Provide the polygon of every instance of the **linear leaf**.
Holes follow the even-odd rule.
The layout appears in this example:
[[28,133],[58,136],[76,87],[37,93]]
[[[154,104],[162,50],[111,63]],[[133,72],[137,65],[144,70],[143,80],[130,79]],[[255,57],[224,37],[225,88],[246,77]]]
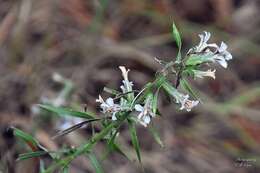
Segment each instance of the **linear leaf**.
[[177,93],[178,95],[178,92],[176,88],[174,88],[170,82],[165,80],[163,84],[162,85],[163,88],[168,95],[175,97],[176,95]]
[[185,63],[186,66],[194,66],[199,65],[203,63],[212,62],[211,57],[213,56],[212,54],[204,55],[193,54],[189,55],[189,56],[186,62]]
[[155,115],[157,112],[158,97],[158,96],[160,89],[160,87],[159,87],[156,92],[153,96],[152,105],[152,110]]
[[48,154],[48,152],[44,151],[34,151],[36,152],[31,152],[20,154],[19,155],[17,161],[25,160],[33,158],[42,156]]
[[198,100],[199,100],[199,98],[196,93],[192,88],[188,82],[187,80],[183,79],[181,79],[180,83],[183,89],[185,89],[190,95]]
[[87,112],[85,112],[75,111],[71,109],[59,107],[52,106],[50,105],[46,105],[38,104],[39,107],[43,109],[57,114],[61,116],[70,116],[82,118],[89,119],[94,119],[95,117],[96,116],[91,113]]
[[128,159],[129,160],[131,160],[129,156],[124,152],[123,151],[120,146],[120,145],[115,142],[115,139],[117,135],[117,131],[116,133],[114,133],[112,137],[108,140],[108,144],[107,142],[110,151],[108,152],[112,151],[116,151],[117,152]]
[[122,93],[118,91],[107,87],[103,87],[105,88],[103,90],[108,93],[113,95],[117,95]]
[[[14,127],[11,127],[11,129],[13,129],[14,136],[15,136],[21,139],[30,147],[33,152],[36,152],[38,150],[42,150],[47,153],[49,152],[48,149],[47,149],[40,144],[34,137],[29,134],[26,133],[21,130]],[[52,154],[49,155],[53,158],[56,157]]]
[[62,168],[62,173],[69,173],[69,165],[65,166]]
[[89,153],[88,156],[92,165],[94,168],[96,173],[104,173],[104,172],[100,163],[96,157],[93,153]]
[[181,49],[182,43],[180,34],[174,22],[173,21],[172,28],[172,35],[175,40],[178,47],[178,51],[177,60],[179,63],[181,60]]
[[152,135],[157,143],[162,147],[164,147],[164,145],[161,139],[160,138],[159,134],[156,129],[152,126],[149,126],[148,130],[149,130]]
[[33,145],[33,147],[37,147],[39,143],[38,142],[35,138],[34,140],[34,137],[27,133],[21,130],[14,127],[10,127],[13,129],[14,136],[15,136],[21,139],[25,142]]
[[134,124],[131,120],[128,120],[129,130],[130,130],[131,140],[137,155],[137,157],[140,163],[141,163],[141,161],[140,148],[138,139],[135,125]]

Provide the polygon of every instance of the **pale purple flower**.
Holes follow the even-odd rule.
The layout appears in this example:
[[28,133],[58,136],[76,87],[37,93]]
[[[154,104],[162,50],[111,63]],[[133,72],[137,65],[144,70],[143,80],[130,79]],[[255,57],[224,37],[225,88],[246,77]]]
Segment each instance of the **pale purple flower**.
[[107,100],[105,102],[102,97],[99,94],[99,99],[96,100],[96,102],[101,103],[100,106],[102,110],[103,113],[108,113],[112,114],[112,120],[117,120],[116,116],[116,112],[117,113],[122,110],[121,109],[121,108],[119,104],[115,104],[112,98],[105,99]]
[[219,46],[214,56],[211,58],[213,62],[215,62],[219,63],[222,67],[227,68],[227,61],[232,59],[232,57],[231,53],[227,51],[227,45],[223,42],[221,42],[220,48]]
[[138,115],[138,119],[141,124],[145,127],[147,127],[147,126],[150,122],[152,117],[153,117],[157,116],[152,112],[151,107],[147,105],[143,106],[139,105],[141,104],[137,104],[135,105],[135,109],[137,112],[141,112]]
[[180,93],[178,94],[180,94],[178,98],[178,100],[176,97],[176,102],[179,103],[181,103],[181,107],[180,110],[186,109],[188,112],[191,111],[192,108],[198,105],[199,101],[198,100],[194,101],[193,100],[189,100],[189,95],[184,95]]

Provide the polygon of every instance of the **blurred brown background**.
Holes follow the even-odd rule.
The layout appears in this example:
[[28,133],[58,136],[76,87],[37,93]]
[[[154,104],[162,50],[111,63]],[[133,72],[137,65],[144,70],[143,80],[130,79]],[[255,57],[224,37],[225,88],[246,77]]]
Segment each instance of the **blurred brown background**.
[[[144,128],[140,126],[138,134],[140,138],[144,166],[147,173],[202,173],[206,172],[215,173],[260,173],[260,70],[260,0],[254,0],[93,0],[0,0],[0,151],[1,157],[0,172],[21,173],[37,172],[37,165],[31,160],[19,162],[15,161],[18,154],[28,151],[26,147],[12,136],[6,129],[10,125],[16,126],[34,135],[46,148],[53,150],[65,145],[78,145],[92,134],[88,129],[82,129],[67,136],[54,140],[50,139],[59,129],[60,120],[46,115],[42,117],[34,104],[46,102],[56,103],[58,97],[64,99],[58,105],[73,107],[83,111],[85,103],[90,111],[97,111],[95,100],[104,87],[119,88],[122,79],[118,66],[123,65],[131,69],[130,76],[135,88],[139,89],[148,81],[152,80],[154,74],[160,67],[154,60],[154,56],[169,61],[175,57],[177,48],[170,34],[171,24],[174,19],[180,31],[183,39],[183,51],[187,51],[192,46],[199,42],[198,34],[206,30],[212,33],[211,42],[226,42],[233,56],[233,60],[229,62],[229,67],[224,69],[217,66],[216,80],[205,79],[192,82],[199,92],[204,103],[200,105],[191,112],[179,111],[175,105],[168,102],[164,96],[160,97],[160,109],[163,117],[154,121],[160,132],[165,148],[160,148]],[[117,173],[132,173],[141,172],[137,161],[130,162],[118,154],[111,154],[102,163],[106,172]],[[80,157],[71,165],[70,172],[75,173],[94,172],[86,157]],[[53,73],[58,73],[73,85],[73,91],[69,91],[65,96],[61,94],[63,84],[52,79]],[[127,129],[123,128],[120,133],[122,137],[120,141],[125,151],[134,156]],[[97,145],[97,152],[100,156],[104,150],[103,145]]]

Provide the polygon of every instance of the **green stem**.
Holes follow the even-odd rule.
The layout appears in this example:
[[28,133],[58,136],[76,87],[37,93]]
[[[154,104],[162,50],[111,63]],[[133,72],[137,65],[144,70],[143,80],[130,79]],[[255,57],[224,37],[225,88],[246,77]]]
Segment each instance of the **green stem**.
[[[58,161],[53,164],[46,170],[42,173],[51,173],[55,170],[60,167],[64,167],[68,166],[69,163],[77,157],[83,154],[88,152],[94,147],[96,143],[104,138],[112,129],[121,125],[127,117],[129,114],[129,112],[127,112],[122,116],[123,118],[117,121],[112,122],[100,132],[96,134],[85,144],[81,146],[72,154]],[[156,87],[159,88],[164,82],[165,84],[166,76],[168,74],[159,74],[153,82],[146,86],[144,90],[149,90],[148,94],[154,85]],[[134,104],[137,100],[142,99],[137,97],[136,97],[133,103]],[[140,95],[142,94],[146,96],[147,94],[148,93],[143,93],[141,90]]]
[[93,147],[94,147],[96,143],[105,137],[113,128],[121,125],[127,117],[128,115],[128,113],[127,113],[122,117],[124,118],[118,121],[114,122],[113,122],[106,127],[100,132],[95,135],[85,144],[78,148],[76,152],[71,155],[66,157],[63,159],[52,165],[45,171],[42,173],[51,173],[56,169],[60,167],[62,167],[66,166],[73,160],[80,155],[81,155],[87,152]]

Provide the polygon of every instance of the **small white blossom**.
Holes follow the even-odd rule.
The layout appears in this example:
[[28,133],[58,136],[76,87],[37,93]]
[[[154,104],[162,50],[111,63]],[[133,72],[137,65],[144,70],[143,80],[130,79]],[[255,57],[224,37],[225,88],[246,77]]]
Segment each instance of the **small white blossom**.
[[180,103],[181,105],[180,111],[181,110],[186,109],[188,112],[191,111],[192,108],[198,105],[199,101],[198,100],[194,101],[193,100],[189,100],[189,95],[185,95],[181,93],[176,90],[175,95],[174,93],[175,100],[176,98],[176,103]]
[[102,112],[105,113],[111,113],[112,115],[112,120],[117,120],[116,115],[116,113],[120,111],[121,109],[120,105],[119,104],[115,104],[112,98],[105,99],[107,100],[105,102],[102,97],[99,94],[99,99],[96,100],[96,102],[101,103],[100,106],[102,108]]
[[214,62],[217,62],[222,66],[225,68],[227,68],[227,61],[232,59],[232,57],[231,53],[227,51],[227,46],[223,41],[220,46],[220,48],[219,46],[215,54],[212,58],[213,63]]
[[138,115],[139,122],[145,127],[147,127],[147,126],[150,122],[152,117],[155,117],[155,115],[152,111],[150,106],[147,104],[144,105],[146,106],[141,106],[140,104],[136,104],[135,106],[135,110],[138,112],[141,112]]
[[200,39],[200,43],[196,46],[188,51],[188,54],[196,54],[205,55],[205,57],[204,61],[207,62],[215,62],[219,63],[222,67],[227,68],[227,61],[232,59],[232,57],[231,53],[227,51],[227,45],[223,42],[221,42],[220,48],[217,44],[213,43],[210,44],[206,42],[210,41],[209,40],[211,35],[209,32],[204,31],[204,34],[199,34]]
[[138,115],[138,119],[141,124],[146,127],[147,127],[147,126],[150,122],[152,117],[155,117],[156,115],[157,114],[153,113],[152,108],[152,96],[148,97],[145,101],[145,105],[143,106],[139,105],[141,104],[136,104],[135,107],[134,107],[137,112],[141,112]]
[[122,83],[124,84],[119,87],[121,88],[123,93],[130,92],[132,91],[133,82],[130,82],[128,78],[128,73],[130,70],[125,68],[124,66],[119,66],[120,70],[122,71],[122,75],[124,79],[122,82],[124,82]]
[[[134,95],[135,94],[131,93],[133,89],[132,90],[133,84],[133,82],[129,81],[128,77],[128,73],[130,70],[125,68],[124,66],[119,66],[120,69],[122,73],[123,78],[122,83],[124,84],[120,86],[120,87],[122,91],[122,93],[128,93],[127,96],[128,100],[133,100],[134,96]],[[128,103],[127,99],[126,99],[122,97],[120,99],[120,105],[123,107],[127,107]]]
[[177,103],[181,103],[181,107],[180,110],[186,109],[188,112],[191,111],[192,108],[198,105],[199,101],[197,100],[195,101],[187,99],[189,98],[189,95],[184,95],[180,93],[180,95],[178,99],[179,100],[176,100]]
[[204,31],[204,34],[199,34],[200,39],[200,43],[196,46],[188,51],[188,55],[190,53],[200,53],[204,51],[210,51],[210,48],[214,48],[216,49],[218,48],[217,44],[214,43],[210,44],[206,43],[209,41],[211,34],[208,32]]
[[215,72],[216,70],[215,69],[213,70],[210,69],[206,71],[195,70],[191,70],[194,72],[194,76],[198,78],[209,77],[213,77],[211,78],[215,79]]

